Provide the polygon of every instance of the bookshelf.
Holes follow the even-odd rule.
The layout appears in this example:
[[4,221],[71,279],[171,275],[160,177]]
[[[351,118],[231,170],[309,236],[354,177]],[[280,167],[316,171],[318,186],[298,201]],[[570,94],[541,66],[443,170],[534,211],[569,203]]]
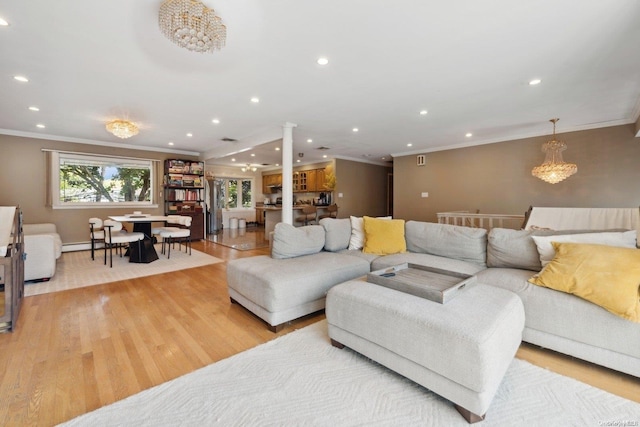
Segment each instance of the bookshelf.
[[204,214],[203,209],[205,193],[204,162],[178,159],[166,159],[164,165],[164,210],[166,215],[188,215],[192,217],[192,239],[204,239]]

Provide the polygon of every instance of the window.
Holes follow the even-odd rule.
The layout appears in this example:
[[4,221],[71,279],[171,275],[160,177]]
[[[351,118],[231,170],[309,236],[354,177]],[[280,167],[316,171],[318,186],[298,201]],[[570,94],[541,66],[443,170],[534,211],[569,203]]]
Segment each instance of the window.
[[224,183],[223,188],[223,195],[226,204],[226,208],[232,209],[235,208],[250,208],[253,206],[252,201],[252,179],[243,179],[228,178],[223,179]]
[[116,205],[120,207],[155,207],[151,189],[154,188],[154,160],[109,157],[72,153],[52,152],[52,171],[51,188],[52,192],[51,203],[54,208],[79,207],[100,207],[105,206],[112,207]]

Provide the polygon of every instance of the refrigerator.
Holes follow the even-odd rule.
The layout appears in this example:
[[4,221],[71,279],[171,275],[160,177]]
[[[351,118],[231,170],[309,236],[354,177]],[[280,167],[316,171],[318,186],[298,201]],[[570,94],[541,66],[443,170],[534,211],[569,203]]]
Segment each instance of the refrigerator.
[[223,227],[222,222],[222,210],[224,206],[224,181],[221,179],[217,179],[207,179],[205,187],[205,201],[207,208],[207,215],[208,219],[207,224],[207,234],[213,234],[221,231]]

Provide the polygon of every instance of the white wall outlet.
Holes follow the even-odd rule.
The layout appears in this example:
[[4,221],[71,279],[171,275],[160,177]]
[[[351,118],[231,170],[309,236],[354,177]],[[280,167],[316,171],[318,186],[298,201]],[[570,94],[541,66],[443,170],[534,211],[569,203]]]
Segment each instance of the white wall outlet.
[[422,198],[426,198],[429,197],[429,193],[427,192],[422,192],[421,195]]
[[338,193],[338,198],[343,198],[343,193],[339,192],[341,193]]

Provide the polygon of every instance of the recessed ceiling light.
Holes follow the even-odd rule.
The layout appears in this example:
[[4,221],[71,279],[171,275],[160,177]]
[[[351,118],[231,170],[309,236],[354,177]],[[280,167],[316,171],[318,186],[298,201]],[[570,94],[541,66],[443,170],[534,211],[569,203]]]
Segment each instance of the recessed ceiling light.
[[232,158],[231,161],[234,162],[237,160],[234,158]]
[[421,115],[427,115],[428,113],[428,111],[426,110],[422,110],[418,113]]
[[317,63],[320,65],[327,65],[329,61],[328,58],[324,57],[321,57],[317,59]]
[[187,137],[191,137],[194,135],[191,133],[187,133],[186,135]]
[[323,155],[323,158],[327,158],[328,157],[325,153],[325,155]]
[[8,26],[9,24],[6,20],[0,17],[0,26]]
[[302,161],[299,159],[297,159],[296,162],[298,162],[298,163]]
[[311,139],[307,139],[307,143],[311,143],[314,141]]
[[529,85],[537,85],[541,83],[541,79],[534,79],[529,82]]
[[412,147],[412,143],[408,143],[407,146],[408,147]]
[[250,101],[253,103],[259,103],[260,101],[258,97],[252,97]]
[[169,142],[168,145],[173,146],[174,144],[174,142]]
[[355,132],[359,132],[359,128],[353,128],[352,131]]
[[31,111],[35,111],[36,112],[41,110],[37,107],[35,106],[31,106],[27,108]]
[[275,166],[279,166],[279,163],[276,163]]
[[24,76],[23,76],[18,75],[14,76],[14,79],[21,82],[28,82],[29,80],[28,78]]
[[473,136],[473,134],[469,132],[470,133],[466,133],[465,136],[465,137],[469,137],[468,138]]
[[216,118],[215,117],[212,121],[213,124],[219,124],[220,122],[220,120]]
[[251,153],[251,157],[255,157],[255,153]]
[[45,129],[45,125],[43,124],[37,124],[36,126],[39,128],[43,129],[44,127]]
[[276,147],[275,150],[276,151],[280,151],[280,147]]

